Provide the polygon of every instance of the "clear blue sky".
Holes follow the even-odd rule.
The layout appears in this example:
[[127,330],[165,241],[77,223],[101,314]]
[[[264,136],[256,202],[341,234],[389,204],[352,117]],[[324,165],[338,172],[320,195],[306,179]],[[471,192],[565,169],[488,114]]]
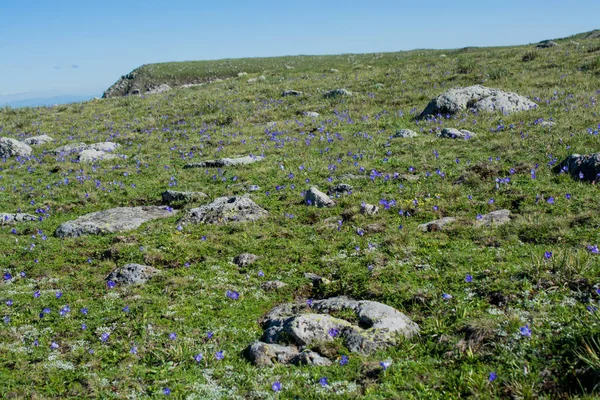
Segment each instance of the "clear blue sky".
[[142,64],[152,62],[298,54],[333,54],[337,53],[393,51],[421,48],[455,48],[467,46],[487,46],[531,43],[600,28],[600,0],[509,0],[497,1],[479,0],[375,1],[302,0],[228,0],[215,1],[193,0],[92,0],[0,0],[0,103],[8,98],[25,97],[68,95],[98,95],[123,74]]

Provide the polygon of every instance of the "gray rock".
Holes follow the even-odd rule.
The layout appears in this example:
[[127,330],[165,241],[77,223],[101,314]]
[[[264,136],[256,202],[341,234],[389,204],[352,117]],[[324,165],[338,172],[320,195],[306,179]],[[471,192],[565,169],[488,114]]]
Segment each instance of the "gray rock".
[[256,366],[270,366],[276,364],[287,364],[300,353],[296,346],[284,346],[276,344],[271,344],[258,341],[249,346],[247,351],[248,357]]
[[55,141],[54,140],[54,139],[48,135],[44,134],[45,135],[41,135],[28,138],[22,141],[26,144],[29,145],[41,145]]
[[363,203],[362,205],[361,203],[360,213],[366,215],[373,215],[377,214],[379,210],[378,206],[373,205],[365,203]]
[[115,159],[119,157],[118,155],[110,153],[104,151],[100,151],[92,149],[87,149],[80,152],[78,156],[79,162],[84,163],[90,163],[102,161]]
[[155,219],[172,217],[177,212],[174,210],[169,210],[164,207],[149,206],[147,207],[120,207],[88,214],[82,216],[72,221],[65,222],[58,227],[54,235],[60,238],[75,237],[91,234],[95,235],[129,231],[137,228],[144,223]]
[[190,168],[220,168],[228,166],[246,165],[261,161],[265,158],[263,156],[257,156],[250,155],[248,156],[233,158],[226,158],[214,160],[209,160],[198,163],[189,164],[184,166],[185,169]]
[[282,92],[282,96],[300,96],[304,93],[303,92],[295,90],[285,90]]
[[287,284],[283,282],[279,281],[268,281],[261,284],[261,289],[265,290],[266,291],[272,291],[280,289],[287,286]]
[[326,366],[332,365],[332,361],[325,357],[324,357],[317,353],[313,351],[309,350],[305,350],[291,359],[290,358],[289,364],[296,365]]
[[162,193],[162,200],[163,204],[169,205],[175,202],[180,202],[184,201],[186,202],[203,199],[209,196],[202,192],[187,192],[168,190]]
[[84,150],[88,147],[85,143],[75,143],[73,144],[69,144],[61,146],[57,148],[50,152],[51,153],[57,155],[65,155],[74,153],[78,153]]
[[353,188],[350,184],[341,183],[334,186],[334,187],[329,190],[329,194],[333,195],[336,194],[352,194]]
[[407,129],[401,129],[392,137],[395,138],[412,138],[420,136],[415,132],[413,130]]
[[335,202],[331,199],[324,193],[320,191],[315,187],[311,187],[305,194],[305,203],[309,205],[313,205],[320,208],[325,207],[331,207],[335,206]]
[[454,128],[444,128],[437,136],[441,138],[461,139],[465,139],[466,140],[471,138],[475,136],[475,133],[463,129],[459,130]]
[[320,114],[316,112],[314,112],[308,111],[310,112],[306,112],[303,114],[307,117],[314,118],[316,118],[320,116]]
[[511,211],[506,209],[498,210],[481,216],[482,217],[478,219],[474,222],[475,227],[480,227],[487,226],[487,227],[503,225],[511,221]]
[[555,42],[551,40],[546,40],[541,42],[536,45],[537,48],[549,48],[559,46],[558,43]]
[[0,213],[0,225],[9,225],[21,222],[34,221],[38,221],[38,217],[34,215],[22,213]]
[[244,196],[222,197],[218,198],[210,204],[189,210],[187,214],[182,218],[181,223],[188,223],[197,224],[201,223],[216,224],[221,224],[231,222],[242,222],[255,221],[268,216],[268,212],[260,207],[246,195]]
[[570,174],[575,180],[581,180],[593,183],[597,183],[600,178],[600,153],[595,153],[593,154],[585,155],[573,154],[569,156],[559,164],[552,169],[556,173],[565,172]]
[[243,253],[233,258],[233,262],[240,267],[244,268],[251,265],[258,260],[259,256],[249,253]]
[[267,343],[279,343],[288,340],[292,340],[296,345],[305,346],[317,343],[331,342],[335,339],[329,333],[333,330],[341,331],[345,328],[352,328],[352,324],[342,319],[337,318],[324,314],[309,314],[302,314],[283,319],[270,320],[264,332],[261,340]]
[[332,89],[334,90],[327,91],[324,95],[325,98],[332,98],[344,96],[351,96],[352,94],[353,93],[345,89]]
[[106,281],[112,281],[118,284],[127,285],[146,283],[151,277],[161,272],[159,270],[149,266],[137,264],[127,264],[114,270],[106,277]]
[[159,94],[162,93],[172,90],[172,88],[167,84],[162,84],[157,87],[155,87],[146,92],[147,95]]
[[456,218],[452,217],[445,217],[440,219],[429,222],[418,226],[419,229],[425,232],[433,232],[442,230],[445,226],[450,224],[456,221]]
[[4,158],[16,156],[16,157],[29,156],[31,155],[32,151],[31,147],[24,143],[14,139],[5,137],[0,137],[0,158]]
[[445,114],[449,114],[453,115],[471,109],[477,111],[501,111],[507,114],[515,112],[528,110],[537,107],[537,104],[526,98],[517,94],[487,87],[476,85],[471,87],[455,88],[451,89],[443,93],[431,101],[420,115],[419,118],[424,118],[430,115]]
[[90,145],[85,148],[88,149],[106,152],[110,152],[115,151],[118,147],[119,149],[120,145],[116,143],[112,142],[98,142],[100,143],[95,143]]

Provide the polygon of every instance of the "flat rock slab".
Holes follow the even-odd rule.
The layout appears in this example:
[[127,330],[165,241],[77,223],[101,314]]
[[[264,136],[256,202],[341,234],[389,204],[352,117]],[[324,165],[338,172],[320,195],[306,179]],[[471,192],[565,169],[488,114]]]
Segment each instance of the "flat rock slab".
[[463,139],[467,140],[472,138],[477,135],[476,134],[467,130],[462,129],[460,130],[453,128],[444,128],[437,136],[441,138],[459,139]]
[[488,226],[486,227],[499,226],[505,224],[511,221],[511,211],[506,209],[502,209],[504,210],[499,210],[491,212],[487,214],[483,215],[474,222],[475,227],[479,227]]
[[600,178],[598,174],[600,174],[600,153],[596,153],[592,154],[586,155],[573,154],[569,156],[559,164],[553,168],[553,171],[557,173],[564,172],[570,174],[573,179],[594,183],[594,184],[598,182]]
[[305,203],[308,205],[312,205],[316,206],[320,208],[325,207],[331,207],[335,206],[335,202],[327,195],[319,190],[315,187],[311,187],[305,194]]
[[353,93],[345,89],[334,89],[326,92],[324,95],[325,98],[333,98],[345,96],[351,96],[352,94]]
[[23,213],[0,213],[0,225],[11,225],[16,223],[32,221],[38,221],[38,217],[34,215]]
[[176,202],[184,202],[204,199],[208,197],[208,195],[202,192],[188,192],[168,190],[161,194],[163,204],[169,205]]
[[269,213],[255,203],[246,195],[244,196],[220,197],[211,203],[200,207],[189,210],[185,216],[180,221],[180,223],[187,223],[198,224],[202,223],[213,224],[222,224],[230,222],[244,222],[255,221],[259,219],[267,217]]
[[78,156],[79,163],[91,163],[109,160],[119,158],[119,155],[103,151],[100,151],[92,149],[87,149],[80,152]]
[[4,158],[16,156],[16,157],[29,156],[31,155],[32,151],[31,147],[24,143],[14,139],[5,137],[0,137],[0,158]]
[[412,138],[420,136],[415,132],[413,130],[407,129],[401,129],[392,137],[395,138]]
[[106,281],[111,281],[122,285],[126,285],[146,283],[149,279],[161,271],[150,266],[138,264],[127,264],[114,270],[106,277]]
[[[307,351],[306,346],[333,341],[338,337],[344,340],[346,346],[351,352],[370,353],[396,344],[401,336],[409,338],[419,334],[419,327],[409,317],[390,306],[372,301],[357,301],[344,296],[310,302],[286,303],[275,307],[266,315],[262,322],[264,332],[260,342],[253,343],[249,348],[250,359],[258,365],[271,365],[276,362],[303,365],[329,365],[330,360],[313,351]],[[355,317],[350,321],[335,316],[342,313],[353,313]]]
[[445,217],[440,219],[429,222],[418,226],[419,229],[425,232],[433,232],[442,230],[443,228],[452,223],[456,221],[456,218],[452,217]]
[[24,143],[31,146],[32,145],[42,145],[48,143],[50,143],[54,141],[54,139],[48,135],[44,134],[45,135],[41,135],[28,138],[22,141]]
[[499,89],[488,88],[480,85],[470,86],[471,87],[453,88],[443,93],[431,101],[420,115],[419,118],[424,118],[430,115],[445,114],[453,115],[470,109],[476,111],[501,111],[507,114],[519,111],[529,110],[537,107],[537,104],[523,96],[513,93],[503,91]]
[[137,228],[144,223],[155,219],[172,217],[177,211],[163,207],[149,206],[147,207],[120,207],[88,214],[82,216],[72,221],[61,224],[56,230],[55,235],[60,238],[73,237],[77,237],[90,234],[95,235],[129,231]]
[[226,158],[214,160],[209,160],[198,163],[188,164],[183,167],[185,168],[219,168],[229,166],[246,165],[261,161],[265,158],[260,156],[255,156],[249,155],[249,156],[234,158]]

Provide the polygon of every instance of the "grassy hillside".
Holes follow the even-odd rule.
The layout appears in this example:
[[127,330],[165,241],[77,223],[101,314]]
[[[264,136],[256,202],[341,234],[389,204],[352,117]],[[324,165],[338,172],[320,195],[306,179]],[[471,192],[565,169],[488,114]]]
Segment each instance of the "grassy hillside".
[[[145,65],[136,71],[145,84],[181,84],[224,77],[228,80],[151,96],[130,96],[55,107],[0,110],[0,136],[22,139],[45,132],[57,141],[35,148],[33,157],[0,161],[0,212],[26,212],[42,216],[42,221],[0,227],[0,266],[5,278],[0,284],[0,354],[1,398],[153,398],[163,396],[191,399],[282,398],[322,399],[459,398],[594,398],[600,376],[599,257],[587,247],[600,244],[598,188],[550,171],[566,155],[599,152],[600,39],[566,38],[556,48],[536,49],[532,46],[313,57],[308,56]],[[372,355],[354,355],[337,342],[326,351],[334,361],[348,354],[349,364],[326,367],[279,366],[257,369],[241,352],[263,333],[257,321],[275,305],[297,299],[343,295],[382,302],[401,310],[421,326],[421,336]],[[267,219],[248,224],[189,225],[177,230],[177,217],[149,222],[130,232],[61,240],[52,234],[60,224],[87,213],[120,206],[161,204],[160,193],[167,189],[204,191],[211,199],[182,205],[183,211],[221,196],[242,193],[249,184],[261,187],[251,198],[271,213]],[[416,117],[431,99],[450,87],[481,84],[519,93],[539,103],[538,109],[509,115],[474,113],[417,121]],[[66,143],[116,141],[127,158],[87,166],[46,152]],[[155,266],[164,272],[143,286],[108,288],[104,279],[115,267],[132,262]],[[335,208],[319,209],[304,205],[302,192],[314,185],[325,191],[340,181],[354,186],[353,194],[337,198]],[[188,162],[247,154],[264,154],[262,163],[218,169],[182,169]],[[475,229],[476,215],[509,208],[514,219],[502,227]],[[466,128],[479,134],[469,141],[437,138],[436,133],[444,127]],[[439,232],[420,232],[417,225],[445,216],[458,217],[458,222]],[[255,265],[241,270],[230,261],[244,251],[260,256]],[[369,218],[358,212],[362,202],[381,205],[380,213]],[[389,140],[400,127],[420,132],[418,138]],[[324,99],[324,91],[346,87],[354,96]],[[317,273],[331,282],[316,288],[302,274]],[[277,291],[264,291],[260,284],[277,279],[289,285]],[[281,97],[283,89],[301,90],[304,95]],[[237,301],[226,296],[227,290],[241,293]],[[274,393],[271,385],[278,380],[283,390]],[[303,116],[308,111],[321,113],[316,119]],[[553,128],[542,127],[541,121],[555,121]],[[383,360],[392,364],[385,371],[379,365]],[[345,180],[346,173],[365,178]],[[246,82],[263,74],[265,81]]]

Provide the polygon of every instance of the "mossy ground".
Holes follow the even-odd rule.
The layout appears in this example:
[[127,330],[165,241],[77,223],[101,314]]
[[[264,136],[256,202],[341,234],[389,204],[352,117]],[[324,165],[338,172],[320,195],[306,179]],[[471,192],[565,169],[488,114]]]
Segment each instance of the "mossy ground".
[[[600,262],[586,247],[600,243],[598,187],[552,173],[551,166],[569,154],[598,152],[600,76],[596,67],[598,40],[563,41],[560,47],[537,50],[524,47],[245,60],[229,67],[232,73],[247,71],[247,76],[147,97],[130,97],[51,107],[0,110],[0,135],[18,138],[47,133],[58,141],[35,148],[33,159],[7,159],[0,162],[0,212],[46,212],[44,221],[0,228],[0,267],[14,277],[0,284],[1,315],[7,317],[0,327],[1,398],[155,398],[169,387],[172,398],[208,399],[225,398],[372,398],[593,398],[599,367],[578,357],[599,333],[600,323],[588,306],[597,306]],[[348,354],[340,343],[327,353],[350,356],[347,366],[256,368],[243,357],[242,350],[262,334],[257,320],[276,304],[297,299],[341,294],[379,301],[400,309],[421,326],[421,337],[369,356]],[[252,183],[262,188],[251,197],[271,214],[257,223],[176,227],[178,217],[150,222],[133,232],[62,240],[52,235],[58,225],[86,213],[119,206],[160,204],[160,193],[167,189],[201,191],[213,198],[237,193]],[[495,113],[416,121],[428,101],[449,87],[482,84],[532,97],[540,108],[507,116]],[[43,153],[69,142],[89,142],[116,141],[127,158],[91,166]],[[144,286],[108,288],[103,278],[117,266],[132,262],[151,265],[165,272]],[[354,185],[354,193],[337,199],[334,209],[316,209],[302,204],[302,192],[314,184],[324,191],[339,181]],[[183,169],[184,164],[209,158],[263,153],[267,158],[260,163],[217,170]],[[511,209],[515,219],[502,227],[474,229],[475,216],[503,208]],[[463,127],[479,134],[472,140],[443,140],[434,135],[443,127]],[[458,222],[441,232],[422,233],[416,225],[444,216],[457,216]],[[395,200],[397,204],[370,218],[357,213],[362,201],[377,205],[382,200]],[[154,65],[161,72],[146,78],[160,80],[170,74],[182,81],[178,74],[194,63]],[[241,271],[230,261],[242,251],[260,255],[257,263]],[[355,93],[351,98],[323,99],[324,91],[343,87]],[[314,272],[332,281],[317,290],[302,275]],[[264,292],[259,285],[268,280],[281,280],[289,286],[276,292]],[[388,140],[400,127],[419,131],[419,138]],[[393,175],[410,173],[419,175],[419,181],[402,181]],[[304,91],[301,97],[281,97],[284,88]],[[344,174],[365,175],[366,179],[336,180]],[[227,289],[241,293],[238,301],[225,296]],[[540,119],[557,122],[551,130],[540,125]],[[247,83],[247,79],[263,74],[265,82]],[[320,112],[318,119],[303,117],[305,111]],[[281,393],[270,390],[274,381],[282,382]],[[522,336],[519,328],[529,325],[531,337]],[[380,360],[393,362],[384,372],[379,366]],[[328,387],[318,384],[321,377],[328,377]],[[206,62],[217,71],[222,62]],[[496,179],[510,177],[509,183],[497,183]],[[322,223],[333,216],[333,226]],[[38,316],[46,306],[51,313]],[[225,359],[214,358],[222,350]]]

